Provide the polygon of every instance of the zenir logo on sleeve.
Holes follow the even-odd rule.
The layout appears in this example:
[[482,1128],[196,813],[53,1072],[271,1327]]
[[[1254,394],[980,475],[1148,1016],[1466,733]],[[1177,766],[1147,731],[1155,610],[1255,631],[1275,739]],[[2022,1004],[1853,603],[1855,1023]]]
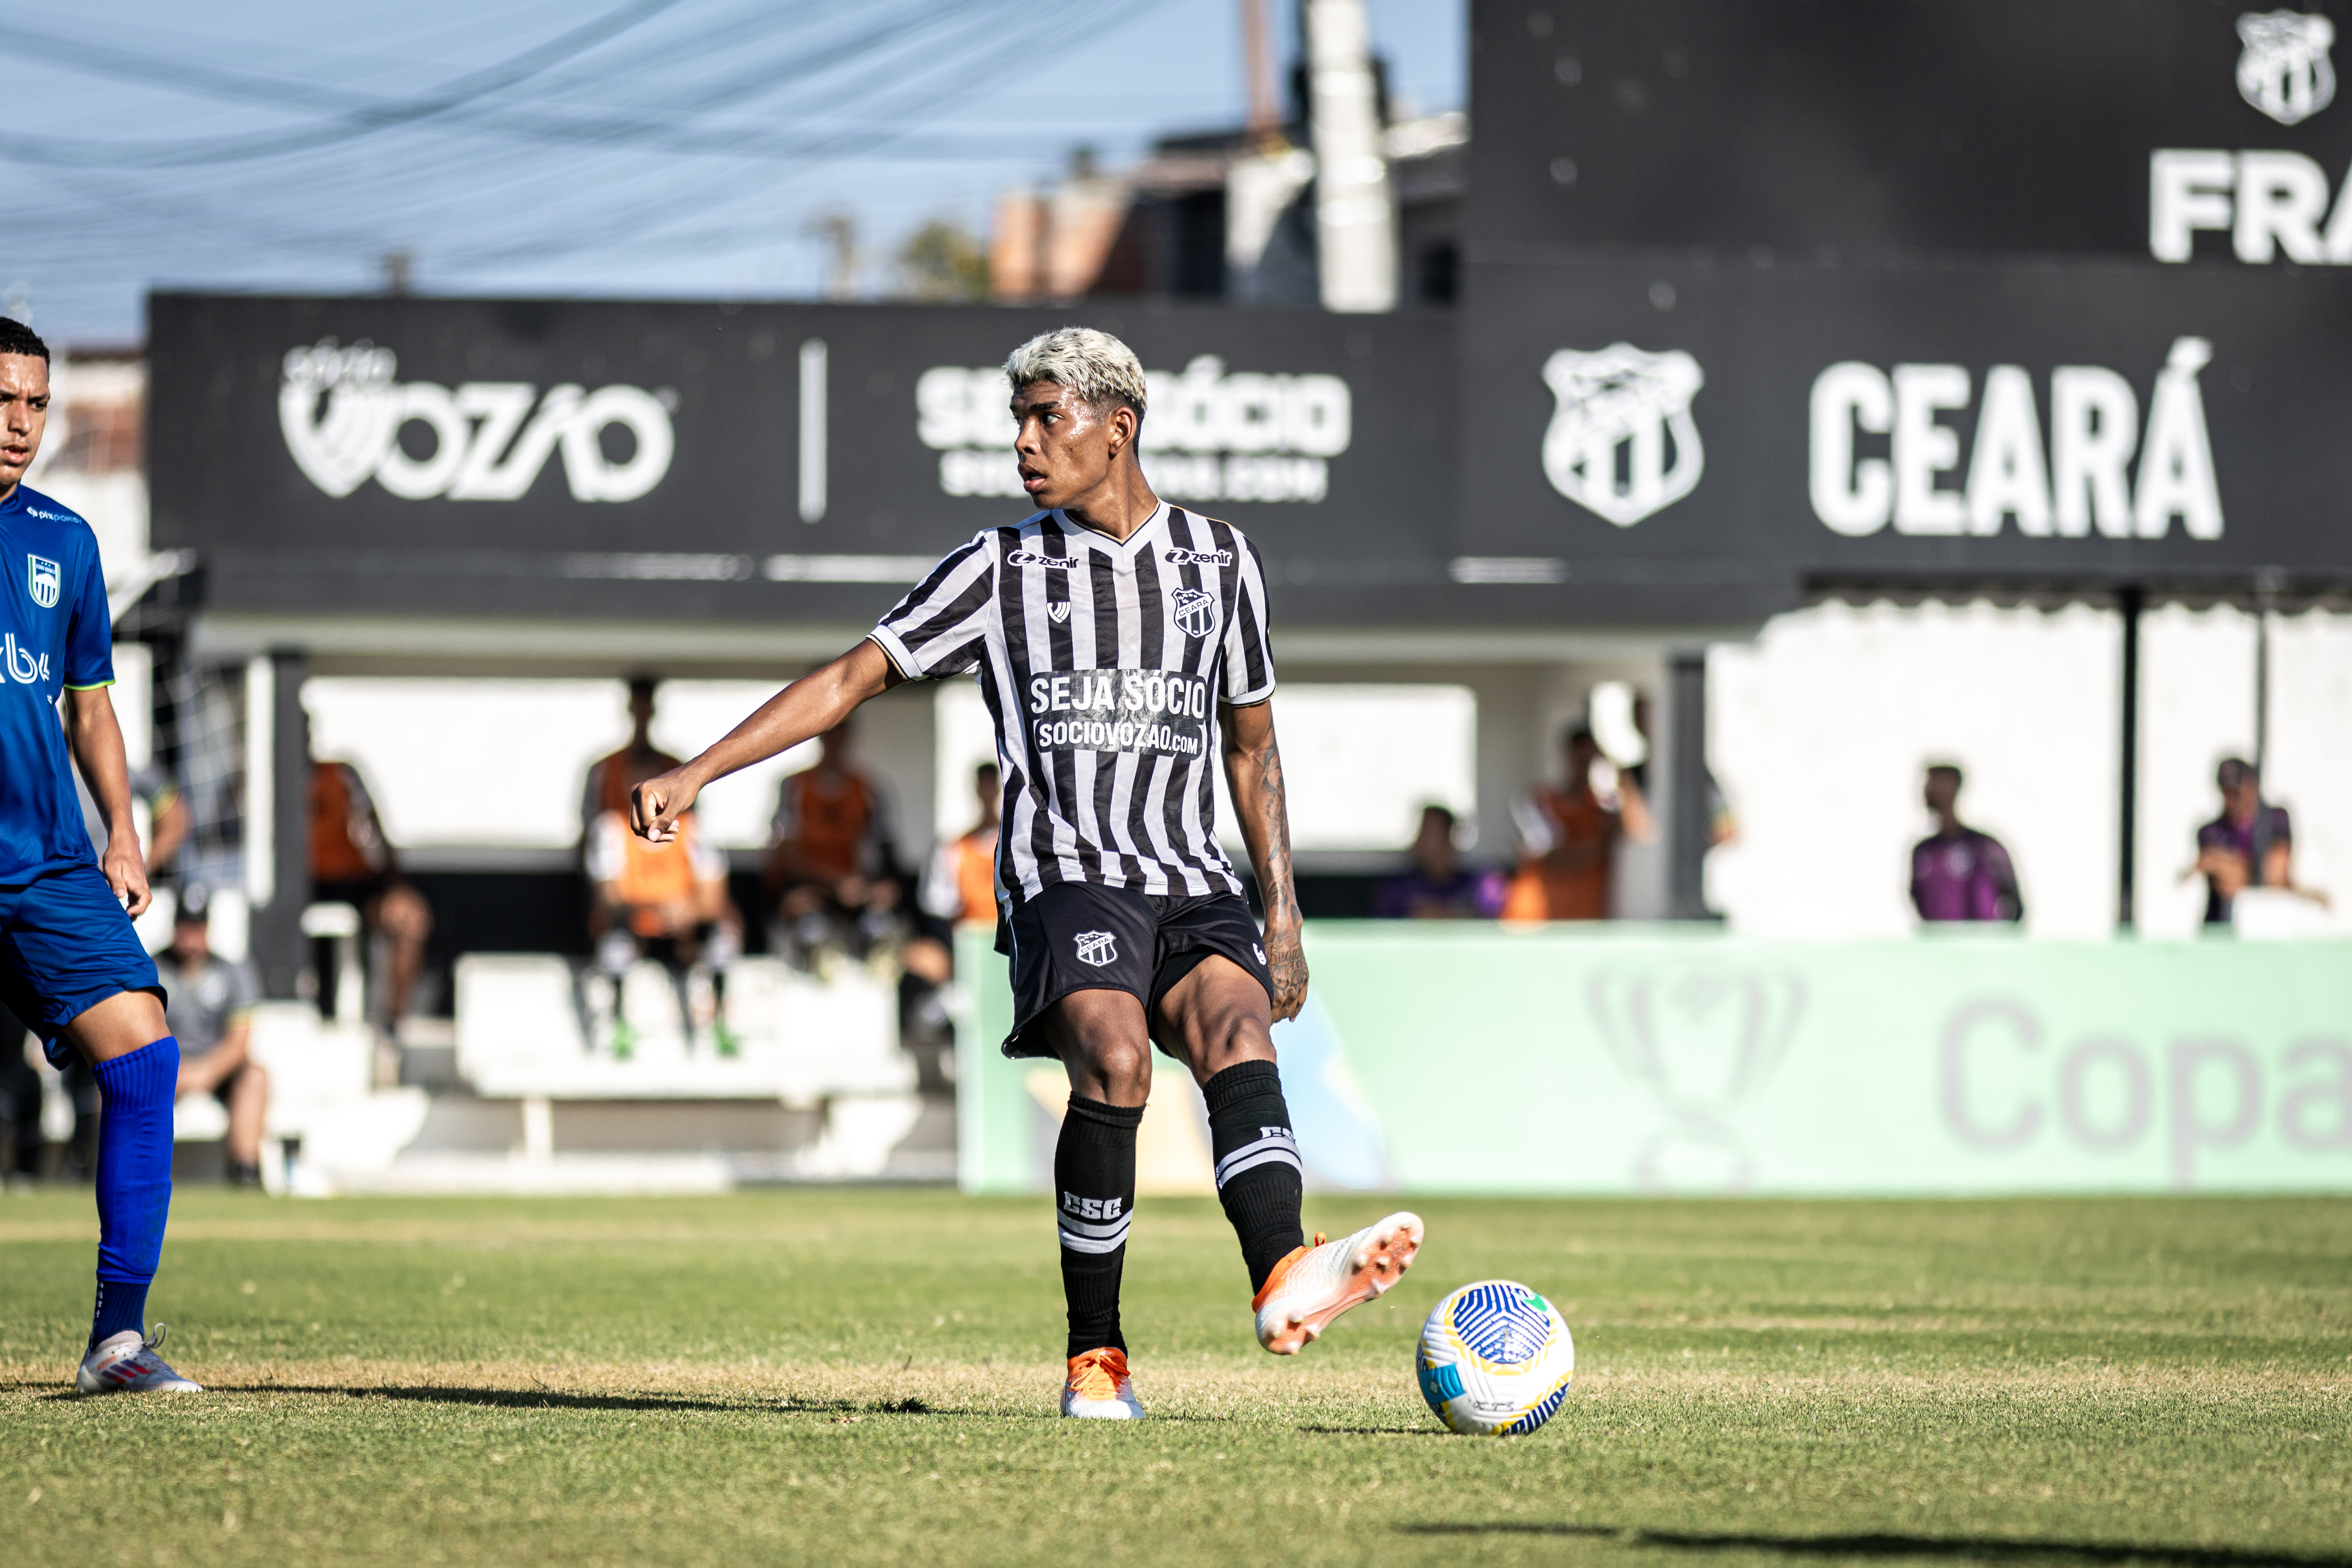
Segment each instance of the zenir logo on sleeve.
[[1075,941],[1075,952],[1078,961],[1094,967],[1104,967],[1118,961],[1114,933],[1105,931],[1076,932]]
[[59,601],[61,591],[61,569],[58,562],[36,555],[27,555],[27,584],[30,595],[37,605],[45,608],[55,607]]

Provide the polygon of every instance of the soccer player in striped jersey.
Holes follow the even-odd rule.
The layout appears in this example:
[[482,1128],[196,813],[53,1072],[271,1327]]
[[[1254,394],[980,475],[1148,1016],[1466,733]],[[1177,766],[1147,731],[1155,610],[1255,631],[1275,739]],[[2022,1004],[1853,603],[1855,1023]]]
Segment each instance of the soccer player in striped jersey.
[[[707,784],[830,729],[865,700],[903,681],[976,674],[994,724],[1006,797],[996,866],[1003,903],[997,947],[1011,958],[1016,1021],[1005,1054],[1059,1058],[1072,1086],[1055,1160],[1058,1230],[1069,1327],[1063,1414],[1095,1418],[1139,1417],[1118,1311],[1135,1190],[1136,1144],[1157,1046],[1192,1072],[1207,1101],[1219,1196],[1242,1246],[1260,1342],[1276,1354],[1294,1354],[1341,1312],[1386,1290],[1410,1264],[1423,1234],[1419,1218],[1401,1212],[1339,1241],[1306,1243],[1300,1222],[1303,1170],[1276,1066],[1271,1024],[1297,1016],[1307,990],[1271,700],[1275,688],[1265,574],[1255,548],[1234,527],[1171,506],[1150,491],[1137,457],[1148,392],[1139,362],[1116,337],[1067,327],[1024,342],[1006,363],[1020,477],[1038,511],[1023,522],[988,529],[946,557],[856,648],[783,690],[699,757],[638,787],[632,810],[637,831],[660,841]],[[1223,766],[1266,912],[1262,933],[1216,837],[1213,766]]]

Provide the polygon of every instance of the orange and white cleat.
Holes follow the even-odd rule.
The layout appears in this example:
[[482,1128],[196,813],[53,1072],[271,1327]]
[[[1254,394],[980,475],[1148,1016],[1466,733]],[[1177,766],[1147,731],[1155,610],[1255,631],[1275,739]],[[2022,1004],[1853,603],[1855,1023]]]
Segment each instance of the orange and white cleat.
[[1062,1416],[1087,1419],[1135,1420],[1145,1415],[1134,1394],[1125,1352],[1118,1349],[1103,1348],[1069,1358],[1060,1408]]
[[1354,1306],[1375,1299],[1395,1284],[1411,1264],[1423,1238],[1423,1223],[1412,1213],[1399,1211],[1338,1242],[1328,1242],[1318,1232],[1314,1246],[1297,1248],[1278,1262],[1253,1302],[1257,1336],[1264,1348],[1274,1354],[1293,1354],[1321,1335],[1333,1320]]

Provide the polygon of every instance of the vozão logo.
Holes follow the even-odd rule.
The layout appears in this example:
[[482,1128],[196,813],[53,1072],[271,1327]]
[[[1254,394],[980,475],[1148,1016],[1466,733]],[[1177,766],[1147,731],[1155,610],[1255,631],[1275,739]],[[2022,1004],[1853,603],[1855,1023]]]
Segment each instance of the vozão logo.
[[[1328,492],[1328,459],[1347,451],[1351,439],[1352,397],[1347,382],[1335,375],[1227,373],[1223,360],[1204,354],[1191,361],[1182,373],[1147,371],[1148,410],[1141,436],[1141,463],[1154,490],[1175,500],[1322,501]],[[1001,367],[938,366],[925,372],[915,384],[919,438],[940,454],[940,486],[950,496],[1025,498],[1011,450],[1016,431],[1009,411],[1009,389]]]
[[2336,83],[2328,52],[2334,37],[2334,25],[2325,15],[2282,12],[2241,15],[2235,27],[2244,46],[2236,70],[2236,84],[2244,101],[2283,125],[2294,125],[2326,108],[2333,100]]
[[1542,374],[1557,400],[1556,413],[1542,443],[1541,458],[1548,479],[1561,495],[1620,527],[1630,527],[1692,492],[1704,472],[1704,451],[1689,406],[1705,378],[1695,358],[1680,350],[1652,353],[1622,342],[1596,352],[1560,350],[1549,358]]
[[1113,933],[1102,931],[1076,932],[1075,941],[1075,954],[1079,961],[1091,966],[1101,967],[1116,962],[1118,956]]
[[27,554],[27,589],[36,605],[43,608],[55,607],[59,601],[61,591],[61,570],[58,562],[36,555]]
[[[452,389],[430,383],[398,383],[394,352],[362,341],[340,349],[331,338],[286,354],[278,405],[281,429],[289,453],[307,479],[331,497],[346,497],[372,478],[389,493],[406,500],[513,500],[526,495],[550,457],[560,447],[570,492],[580,502],[628,502],[647,494],[666,477],[674,452],[675,437],[665,401],[643,388],[617,384],[590,392],[577,384],[557,384],[541,395],[530,384],[474,382]],[[422,425],[433,434],[429,453],[413,458],[400,438],[409,424]],[[635,444],[629,455],[615,461],[604,452],[604,431],[617,426]]]

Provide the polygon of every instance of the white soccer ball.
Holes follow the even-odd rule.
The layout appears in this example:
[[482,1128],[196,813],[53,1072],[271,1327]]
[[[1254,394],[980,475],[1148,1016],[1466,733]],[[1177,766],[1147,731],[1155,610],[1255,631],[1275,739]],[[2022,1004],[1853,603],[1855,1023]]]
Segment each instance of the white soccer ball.
[[1534,1431],[1550,1418],[1565,1399],[1572,1375],[1574,1352],[1570,1328],[1557,1308],[1528,1287],[1512,1281],[1490,1280],[1462,1286],[1444,1299],[1427,1318],[1415,1356],[1419,1385],[1433,1412],[1454,1432],[1511,1436]]

